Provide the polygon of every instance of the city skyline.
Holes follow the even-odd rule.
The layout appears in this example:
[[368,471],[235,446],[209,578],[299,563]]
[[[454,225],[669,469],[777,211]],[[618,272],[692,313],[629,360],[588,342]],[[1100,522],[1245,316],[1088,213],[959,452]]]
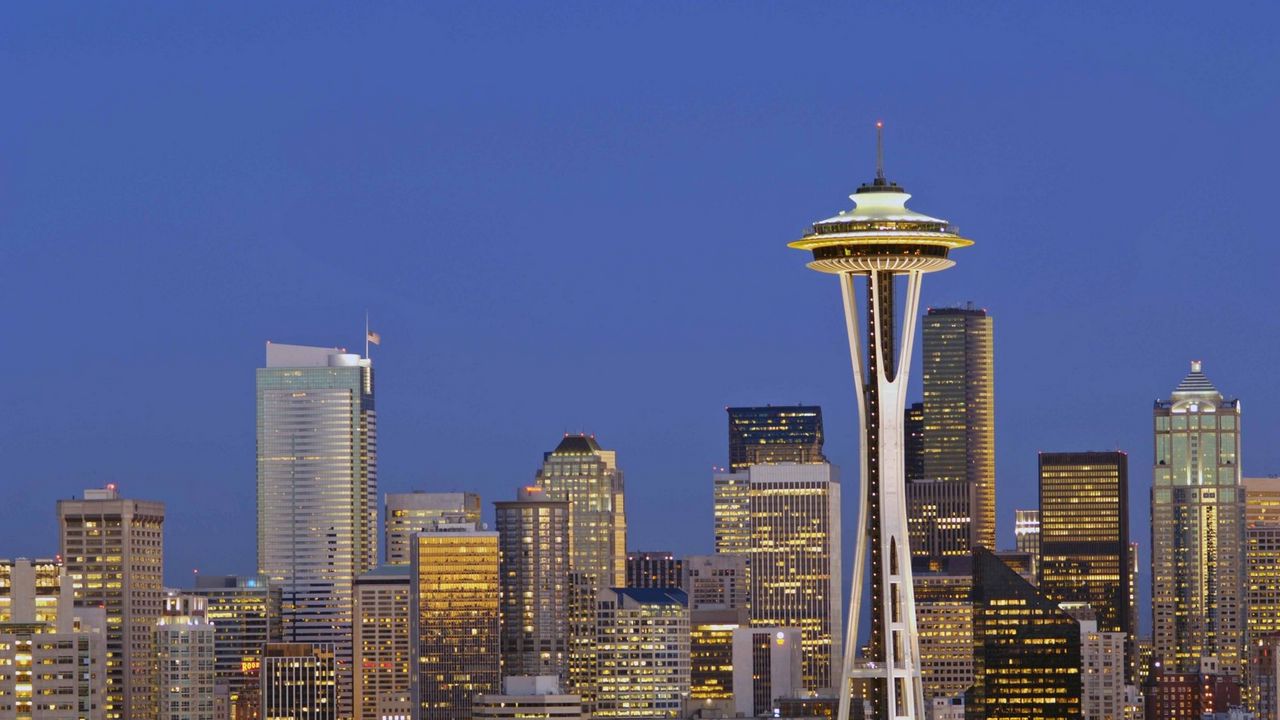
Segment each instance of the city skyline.
[[[1175,2],[1156,11],[1111,6],[1100,16],[1068,7],[966,8],[844,7],[671,10],[590,8],[574,23],[544,8],[349,13],[319,8],[300,26],[278,7],[180,17],[175,10],[6,7],[1,52],[19,102],[0,123],[5,168],[3,292],[13,308],[11,336],[37,354],[13,353],[0,362],[19,383],[2,429],[10,475],[31,487],[13,498],[0,539],[11,552],[39,558],[57,550],[48,502],[106,483],[168,504],[167,582],[185,586],[191,572],[251,574],[254,534],[236,515],[253,495],[252,398],[244,387],[264,340],[360,347],[365,307],[385,343],[373,349],[381,380],[380,490],[474,490],[487,500],[507,497],[562,431],[595,431],[626,457],[634,545],[708,552],[706,468],[722,461],[723,406],[804,402],[823,406],[827,456],[848,473],[854,466],[856,434],[832,289],[816,282],[777,241],[834,206],[871,165],[867,128],[879,117],[887,122],[887,170],[981,243],[958,268],[931,280],[926,305],[979,304],[999,319],[997,427],[1000,544],[1010,544],[1011,509],[1033,506],[1036,450],[1128,450],[1134,469],[1151,465],[1145,409],[1197,358],[1251,407],[1243,472],[1254,477],[1280,471],[1280,390],[1261,372],[1280,351],[1275,317],[1257,313],[1280,249],[1262,239],[1274,137],[1272,7],[1227,14]],[[821,29],[848,22],[912,26],[921,62],[889,65],[843,94],[856,63],[834,47],[754,54],[730,39],[768,34],[773,48],[805,47]],[[1222,289],[1216,301],[1165,306],[1163,285],[1184,276]],[[523,217],[522,238],[492,239],[478,220],[498,213]],[[592,253],[586,227],[637,214]],[[1125,188],[1123,203],[1081,204],[1103,179]],[[654,518],[676,488],[690,499],[674,510],[675,539]],[[1134,472],[1132,526],[1146,516],[1146,477]],[[196,388],[202,397],[197,421],[171,400]],[[889,36],[868,38],[865,53],[894,56]],[[224,532],[226,553],[185,538]],[[417,454],[424,440],[473,452]],[[661,58],[645,50],[654,34],[670,38]],[[1223,255],[1249,259],[1228,269],[1209,260]],[[743,287],[744,277],[769,282],[766,292]],[[432,82],[402,82],[409,67]],[[563,363],[566,342],[584,351]],[[741,346],[756,331],[772,341]],[[800,112],[822,96],[827,110]]]

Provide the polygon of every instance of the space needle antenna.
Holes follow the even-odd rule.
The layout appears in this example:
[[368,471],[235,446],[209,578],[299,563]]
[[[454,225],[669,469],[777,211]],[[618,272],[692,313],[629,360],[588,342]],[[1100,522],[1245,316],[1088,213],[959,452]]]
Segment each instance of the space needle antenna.
[[877,153],[876,180],[885,180],[883,157],[883,121],[876,121],[877,148]]

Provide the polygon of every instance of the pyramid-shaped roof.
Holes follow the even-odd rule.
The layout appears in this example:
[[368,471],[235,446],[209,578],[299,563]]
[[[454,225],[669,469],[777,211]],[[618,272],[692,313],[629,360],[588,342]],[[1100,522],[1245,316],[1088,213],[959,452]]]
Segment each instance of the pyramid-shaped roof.
[[1202,363],[1198,361],[1191,361],[1191,372],[1181,381],[1174,391],[1174,396],[1206,395],[1221,397],[1221,393],[1213,384],[1202,371]]

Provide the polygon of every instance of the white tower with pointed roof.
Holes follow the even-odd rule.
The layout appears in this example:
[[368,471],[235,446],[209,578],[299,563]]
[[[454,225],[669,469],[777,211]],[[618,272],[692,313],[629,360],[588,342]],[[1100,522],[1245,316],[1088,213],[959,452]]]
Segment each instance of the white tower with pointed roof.
[[[909,370],[923,274],[952,267],[949,251],[973,244],[947,222],[906,208],[909,193],[885,178],[879,142],[876,178],[850,196],[856,208],[815,223],[803,237],[789,246],[813,253],[809,268],[836,275],[840,281],[860,421],[862,493],[855,537],[854,575],[844,653],[838,720],[848,720],[853,681],[866,679],[877,718],[912,720],[925,717],[905,502],[904,413]],[[860,659],[856,656],[865,564],[869,548],[871,561],[871,625],[869,654]],[[905,277],[904,312],[898,337],[895,283]],[[866,346],[862,347],[859,315],[867,319]],[[859,309],[856,297],[864,291],[867,305]]]
[[1240,464],[1240,401],[1224,397],[1203,373],[1201,362],[1193,361],[1190,373],[1179,383],[1168,400],[1156,400],[1154,407],[1155,446],[1151,505],[1152,520],[1153,650],[1166,672],[1198,672],[1205,661],[1216,662],[1224,673],[1241,676],[1246,664],[1246,584],[1245,501]]

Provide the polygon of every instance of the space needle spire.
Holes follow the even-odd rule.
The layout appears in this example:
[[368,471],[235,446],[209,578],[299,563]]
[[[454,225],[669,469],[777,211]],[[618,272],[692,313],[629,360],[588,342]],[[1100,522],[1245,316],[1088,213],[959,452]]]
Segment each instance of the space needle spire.
[[[813,224],[805,235],[788,246],[812,253],[811,269],[836,275],[840,284],[859,414],[861,487],[851,599],[841,674],[838,720],[848,720],[853,681],[867,682],[877,719],[921,720],[925,717],[906,510],[903,418],[923,274],[952,267],[949,251],[973,244],[946,221],[917,213],[905,207],[910,196],[901,186],[886,179],[883,168],[883,123],[877,122],[877,166],[875,180],[860,186],[851,197],[856,207]],[[871,568],[871,623],[868,653],[857,658],[858,630],[867,557]],[[900,335],[895,304],[895,286],[903,278],[906,284]],[[866,317],[865,344],[858,318]],[[857,299],[860,293],[866,298],[861,309]]]

